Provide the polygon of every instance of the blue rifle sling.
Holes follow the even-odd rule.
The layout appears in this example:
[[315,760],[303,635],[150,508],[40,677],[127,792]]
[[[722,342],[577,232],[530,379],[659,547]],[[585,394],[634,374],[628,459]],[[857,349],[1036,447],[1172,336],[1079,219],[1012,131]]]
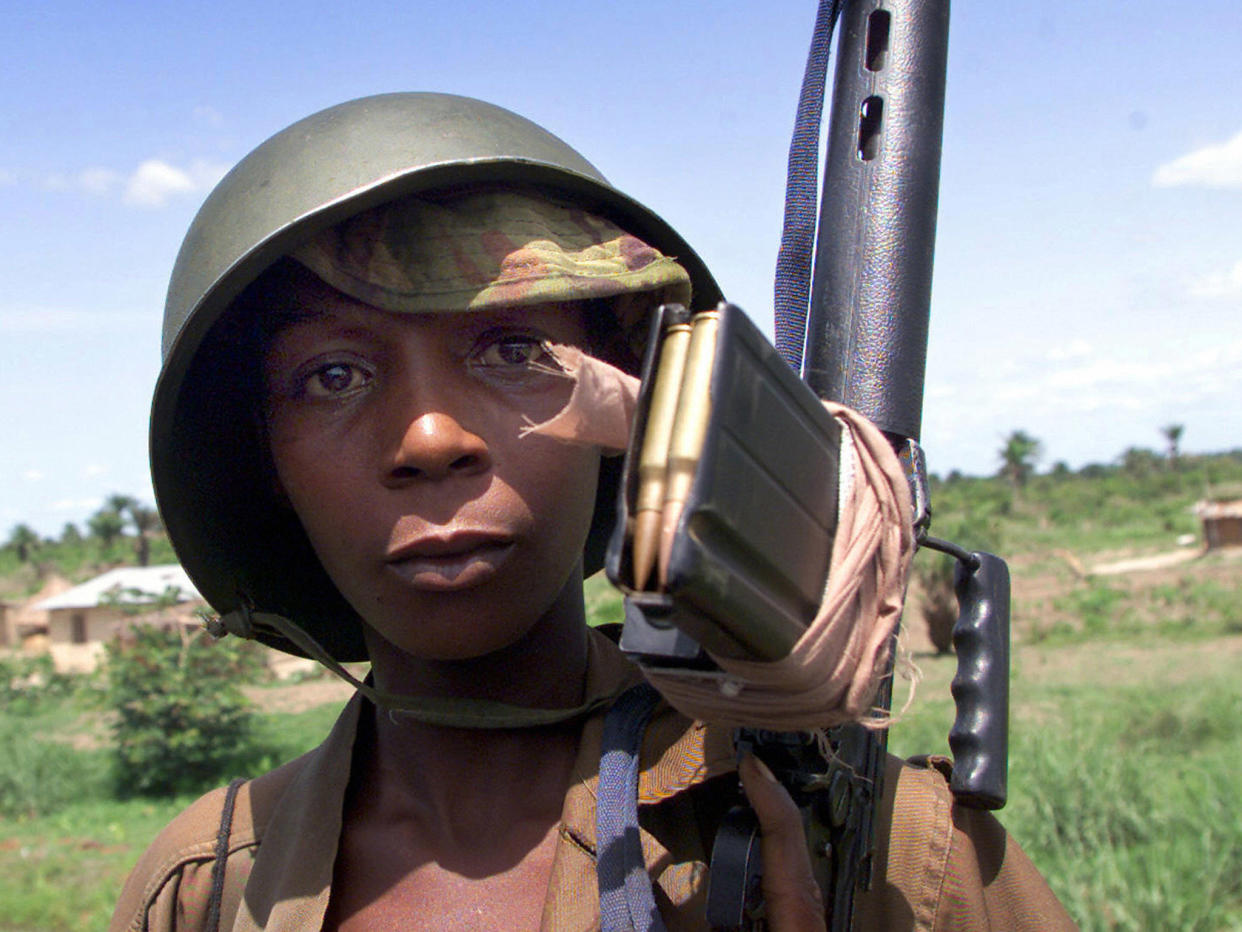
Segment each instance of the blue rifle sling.
[[606,714],[603,729],[596,816],[597,864],[602,932],[664,932],[665,928],[657,909],[651,880],[647,872],[641,845],[638,817],[639,751],[646,726],[659,699],[658,691],[644,682],[624,692]]
[[775,273],[775,347],[795,372],[801,372],[818,215],[818,171],[821,129],[827,72],[833,29],[840,10],[841,0],[820,0],[799,99],[788,159],[784,215]]

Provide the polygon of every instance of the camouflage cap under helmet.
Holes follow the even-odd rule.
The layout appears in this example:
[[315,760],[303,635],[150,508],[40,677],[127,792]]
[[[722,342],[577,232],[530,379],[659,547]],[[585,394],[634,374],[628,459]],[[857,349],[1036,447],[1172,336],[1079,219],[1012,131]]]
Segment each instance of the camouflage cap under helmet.
[[[162,517],[179,559],[213,609],[235,618],[245,608],[282,615],[299,625],[341,662],[366,658],[359,619],[328,579],[294,515],[277,500],[266,449],[253,417],[256,376],[230,367],[224,318],[234,299],[276,262],[342,221],[387,202],[426,192],[491,185],[522,186],[574,204],[610,222],[679,262],[690,275],[696,305],[709,306],[719,299],[718,287],[701,261],[675,231],[651,211],[615,189],[571,147],[538,126],[502,108],[468,98],[430,93],[403,93],[364,98],[321,111],[276,134],[244,158],[211,193],[186,234],[171,277],[164,318],[162,368],[153,399],[150,442],[153,482]],[[618,459],[604,460],[595,517],[584,555],[588,571],[599,566],[614,512]],[[276,648],[302,653],[276,632],[259,628],[249,633]]]

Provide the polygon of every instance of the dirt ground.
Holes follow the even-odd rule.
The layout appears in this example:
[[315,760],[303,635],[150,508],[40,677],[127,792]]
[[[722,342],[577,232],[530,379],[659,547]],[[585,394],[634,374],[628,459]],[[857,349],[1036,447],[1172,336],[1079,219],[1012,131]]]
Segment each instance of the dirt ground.
[[[1056,647],[1035,643],[1031,626],[1070,616],[1056,603],[1089,584],[1066,559],[1017,558],[1011,564],[1013,613],[1011,669],[1014,677],[1047,687],[1080,684],[1110,673],[1126,682],[1174,685],[1198,676],[1230,675],[1242,665],[1242,637],[1234,635],[1179,641],[1160,638],[1157,650],[1139,638],[1124,640],[1087,640]],[[1086,570],[1095,579],[1141,603],[1145,591],[1166,586],[1186,588],[1209,582],[1242,595],[1242,547],[1209,553],[1180,551],[1151,555],[1111,554]],[[919,611],[921,596],[916,585],[912,585],[903,621],[903,643],[923,676],[915,695],[945,695],[956,668],[951,657],[936,657]],[[897,703],[905,696],[905,687],[899,685]]]
[[277,686],[248,687],[243,691],[264,713],[296,713],[328,703],[341,704],[353,694],[353,687],[332,675],[325,673],[322,677],[292,684]]
[[[1189,588],[1201,583],[1213,584],[1237,592],[1242,599],[1242,547],[1208,552],[1184,549],[1155,554],[1127,554],[1122,552],[1099,555],[1086,564],[1066,552],[1037,555],[1020,555],[1010,560],[1013,640],[1019,644],[1032,639],[1033,629],[1060,621],[1076,623],[1063,604],[1066,597],[1096,581],[1133,597],[1158,587]],[[903,620],[904,635],[910,650],[917,654],[932,652],[932,645],[920,613],[922,597],[916,581],[911,585]]]

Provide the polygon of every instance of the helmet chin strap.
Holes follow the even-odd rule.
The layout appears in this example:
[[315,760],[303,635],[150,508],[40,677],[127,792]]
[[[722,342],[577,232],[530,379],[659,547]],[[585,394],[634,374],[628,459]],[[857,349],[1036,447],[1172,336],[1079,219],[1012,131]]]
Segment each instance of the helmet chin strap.
[[394,694],[377,688],[355,677],[312,637],[289,619],[274,613],[253,611],[245,601],[243,606],[208,623],[208,630],[214,637],[222,637],[227,633],[252,640],[259,632],[279,635],[341,679],[348,683],[375,705],[396,716],[406,716],[421,723],[447,727],[474,729],[516,729],[549,726],[579,719],[611,704],[619,693],[618,689],[602,690],[587,696],[582,704],[571,708],[534,708],[487,700]]

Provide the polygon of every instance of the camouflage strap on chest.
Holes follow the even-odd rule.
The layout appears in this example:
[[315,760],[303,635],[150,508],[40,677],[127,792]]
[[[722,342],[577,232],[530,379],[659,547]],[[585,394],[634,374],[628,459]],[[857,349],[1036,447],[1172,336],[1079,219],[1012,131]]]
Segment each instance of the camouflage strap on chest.
[[659,699],[658,691],[644,682],[624,692],[606,714],[604,721],[596,816],[597,864],[602,932],[664,932],[665,927],[656,907],[652,883],[647,871],[642,849],[638,818],[639,752],[646,726]]

